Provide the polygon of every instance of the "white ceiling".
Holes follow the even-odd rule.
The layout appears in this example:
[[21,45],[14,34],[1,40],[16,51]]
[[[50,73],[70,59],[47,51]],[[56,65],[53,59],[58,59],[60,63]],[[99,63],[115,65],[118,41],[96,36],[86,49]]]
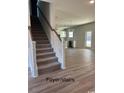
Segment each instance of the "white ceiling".
[[57,26],[72,25],[76,25],[83,24],[87,23],[92,22],[95,20],[95,4],[91,4],[90,5],[89,0],[55,0],[55,6],[56,12],[55,10],[56,14],[56,22]]

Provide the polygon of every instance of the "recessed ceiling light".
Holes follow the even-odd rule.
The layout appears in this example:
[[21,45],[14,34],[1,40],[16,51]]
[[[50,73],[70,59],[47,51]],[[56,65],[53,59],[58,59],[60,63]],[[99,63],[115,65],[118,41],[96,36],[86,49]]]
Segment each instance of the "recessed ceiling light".
[[93,4],[95,1],[94,0],[90,0],[90,4]]

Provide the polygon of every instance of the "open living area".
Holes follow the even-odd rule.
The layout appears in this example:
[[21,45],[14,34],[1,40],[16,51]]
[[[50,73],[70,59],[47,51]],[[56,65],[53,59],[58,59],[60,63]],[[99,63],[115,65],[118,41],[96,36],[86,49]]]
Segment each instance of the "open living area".
[[29,8],[28,31],[28,93],[95,93],[95,1],[93,0],[29,0]]

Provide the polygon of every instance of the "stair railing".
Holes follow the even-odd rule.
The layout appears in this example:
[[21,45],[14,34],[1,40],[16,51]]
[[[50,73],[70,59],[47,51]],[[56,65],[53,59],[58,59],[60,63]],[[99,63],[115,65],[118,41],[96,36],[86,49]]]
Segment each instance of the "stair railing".
[[55,29],[53,29],[47,18],[44,13],[37,4],[37,7],[39,11],[39,12],[44,20],[45,22],[48,26],[52,32],[51,33],[51,39],[50,37],[51,41],[51,44],[54,49],[55,52],[57,57],[58,57],[58,61],[59,61],[61,65],[61,69],[65,69],[65,57],[64,53],[65,55],[64,48],[65,50],[63,39],[62,40],[60,36]]
[[31,35],[30,31],[31,33],[31,27],[28,27],[28,61],[30,62],[28,62],[31,72],[32,77],[35,77],[33,78],[38,77],[38,70],[37,66],[36,53],[36,42],[34,41],[32,41]]

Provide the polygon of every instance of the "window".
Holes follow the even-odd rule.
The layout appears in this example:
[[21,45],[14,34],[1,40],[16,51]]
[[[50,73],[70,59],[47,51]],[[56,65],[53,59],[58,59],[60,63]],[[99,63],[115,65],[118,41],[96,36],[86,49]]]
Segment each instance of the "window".
[[92,34],[92,32],[90,31],[88,32],[86,32],[85,37],[86,37],[85,40],[86,47],[91,47]]
[[66,32],[65,31],[61,31],[60,36],[61,37],[66,37]]
[[73,37],[73,32],[69,32],[69,37],[73,38],[71,37]]

